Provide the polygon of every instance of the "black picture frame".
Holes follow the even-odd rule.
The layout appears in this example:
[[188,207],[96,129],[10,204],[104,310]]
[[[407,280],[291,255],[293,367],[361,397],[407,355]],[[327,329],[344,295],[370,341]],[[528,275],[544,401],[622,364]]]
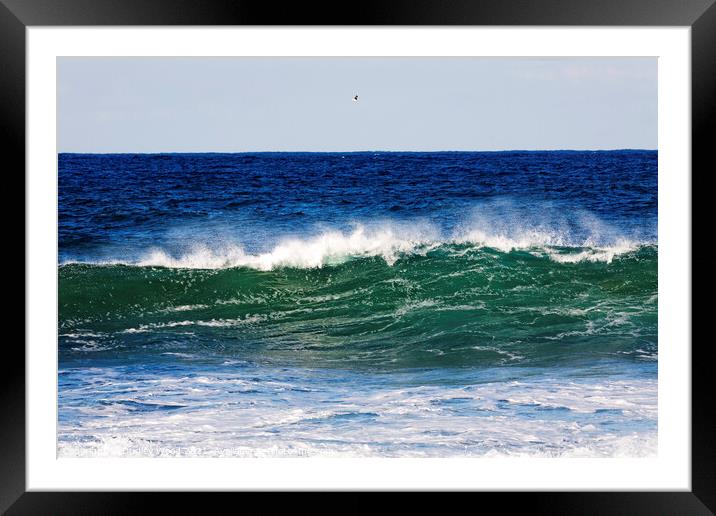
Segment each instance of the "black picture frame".
[[[707,153],[713,144],[708,136],[709,122],[716,119],[716,0],[451,0],[366,0],[355,3],[285,2],[229,0],[0,0],[0,132],[6,155],[15,165],[11,172],[25,170],[25,28],[31,26],[202,25],[424,25],[691,26],[692,92],[692,172],[692,193],[696,169],[703,178],[713,167]],[[531,512],[557,514],[713,514],[716,509],[716,447],[714,443],[714,409],[709,340],[693,341],[692,352],[692,490],[688,492],[648,492],[480,493],[481,498],[495,499],[501,510],[527,506]],[[4,342],[0,396],[0,510],[9,514],[121,514],[145,511],[151,500],[159,501],[163,511],[189,511],[194,503],[205,509],[208,502],[206,494],[193,497],[180,493],[131,493],[25,492],[25,352],[12,338]],[[25,278],[33,272],[25,268]],[[699,259],[693,255],[692,266]],[[248,496],[238,493],[225,496]]]

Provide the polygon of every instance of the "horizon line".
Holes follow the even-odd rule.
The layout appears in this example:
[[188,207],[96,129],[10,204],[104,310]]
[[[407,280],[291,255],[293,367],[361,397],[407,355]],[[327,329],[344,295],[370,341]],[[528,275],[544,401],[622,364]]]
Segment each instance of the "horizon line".
[[263,150],[249,151],[245,150],[237,151],[144,151],[137,152],[133,151],[94,151],[90,152],[82,151],[60,151],[56,154],[109,155],[120,155],[124,154],[145,155],[188,154],[347,154],[370,153],[464,153],[498,153],[521,152],[608,152],[631,151],[658,151],[658,148],[626,148],[588,149],[508,149],[486,150],[384,150],[380,149],[372,150],[328,150],[324,151],[308,150]]

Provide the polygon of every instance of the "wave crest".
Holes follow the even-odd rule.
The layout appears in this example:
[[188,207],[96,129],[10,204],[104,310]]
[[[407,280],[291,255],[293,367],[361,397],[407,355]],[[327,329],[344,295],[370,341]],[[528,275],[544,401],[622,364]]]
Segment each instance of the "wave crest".
[[351,258],[379,256],[391,265],[402,255],[414,252],[420,248],[427,249],[440,244],[425,231],[404,232],[400,235],[395,228],[384,228],[373,232],[360,225],[352,232],[329,231],[307,239],[288,239],[275,246],[271,251],[257,254],[247,254],[242,247],[231,244],[214,249],[204,244],[194,246],[189,252],[178,257],[173,256],[162,249],[154,249],[135,263],[141,266],[161,266],[175,268],[194,268],[209,269],[239,267],[248,267],[260,270],[271,270],[279,267],[312,268],[341,263]]
[[440,237],[439,232],[429,226],[417,224],[413,226],[390,225],[374,228],[358,225],[351,231],[326,231],[312,237],[285,239],[266,252],[250,253],[238,244],[222,242],[218,245],[198,242],[179,254],[163,248],[153,248],[131,260],[79,261],[85,263],[106,265],[117,264],[193,269],[216,269],[244,267],[265,271],[286,267],[305,269],[336,265],[355,258],[379,257],[392,266],[401,256],[423,254],[441,247],[460,246],[459,251],[451,248],[450,252],[464,253],[466,248],[487,248],[503,252],[524,251],[547,258],[557,263],[600,262],[611,263],[616,256],[636,251],[640,246],[654,244],[620,237],[601,242],[593,236],[578,240],[556,231],[544,231],[535,229],[491,232],[478,229],[470,229],[449,238]]

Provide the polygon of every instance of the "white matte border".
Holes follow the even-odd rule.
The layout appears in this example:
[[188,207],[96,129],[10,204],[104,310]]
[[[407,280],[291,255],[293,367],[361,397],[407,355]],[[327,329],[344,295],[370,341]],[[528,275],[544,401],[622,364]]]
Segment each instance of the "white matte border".
[[[690,28],[513,27],[349,28],[200,27],[85,28],[33,27],[27,28],[27,161],[26,182],[27,274],[26,278],[27,490],[146,490],[335,489],[615,490],[690,490],[691,243],[690,239],[691,139]],[[56,458],[57,384],[57,239],[56,58],[60,56],[659,56],[658,110],[659,296],[659,373],[658,458],[638,459],[461,458],[457,459],[220,458],[216,459],[188,458],[61,458]]]

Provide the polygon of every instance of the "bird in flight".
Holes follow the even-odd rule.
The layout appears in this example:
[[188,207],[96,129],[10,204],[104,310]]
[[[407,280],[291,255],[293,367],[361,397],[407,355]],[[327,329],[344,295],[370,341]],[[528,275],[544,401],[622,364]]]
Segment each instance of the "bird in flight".
[[358,102],[358,95],[354,95],[353,100],[354,102]]

